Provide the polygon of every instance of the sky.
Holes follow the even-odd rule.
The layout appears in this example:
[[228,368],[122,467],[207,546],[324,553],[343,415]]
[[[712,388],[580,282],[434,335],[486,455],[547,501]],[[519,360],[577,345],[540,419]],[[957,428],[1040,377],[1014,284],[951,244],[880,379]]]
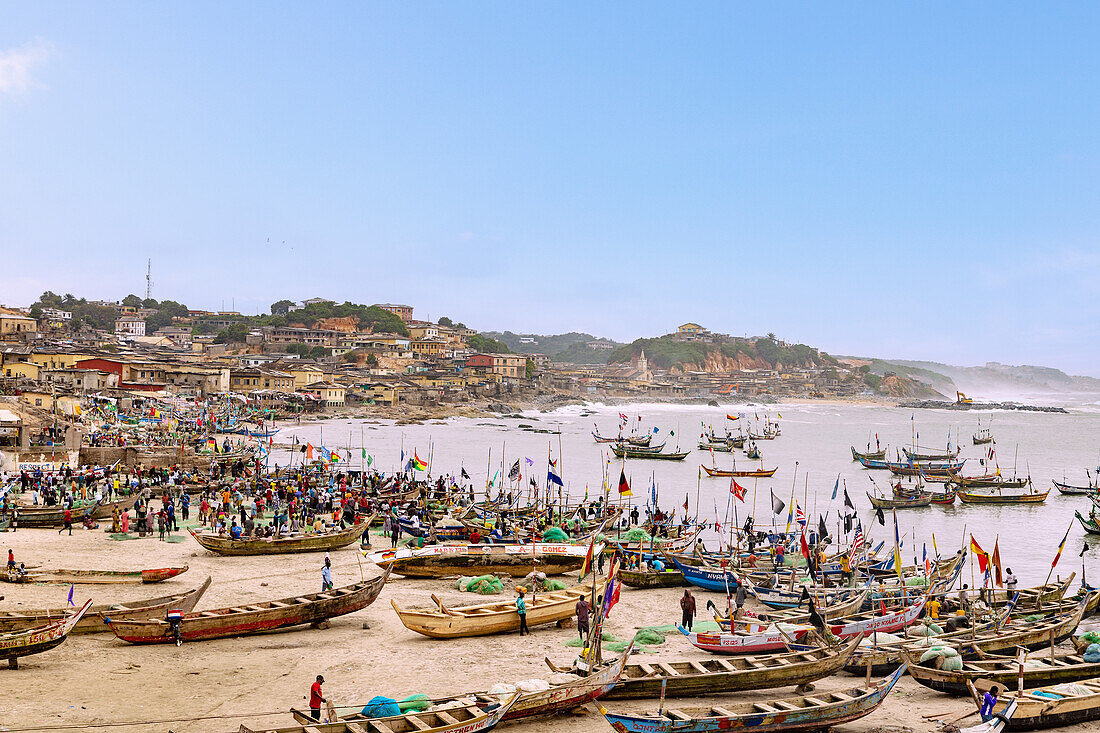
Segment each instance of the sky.
[[731,335],[775,334],[837,354],[926,359],[966,365],[995,361],[1046,365],[1100,377],[1100,94],[1099,7],[1090,4],[866,3],[669,4],[665,3],[26,3],[0,2],[0,303],[26,306],[45,290],[107,300],[144,292],[147,259],[152,259],[153,296],[203,308],[259,313],[281,298],[412,304],[417,318],[452,317],[478,329],[541,333],[582,331],[623,341],[669,332],[688,320]]

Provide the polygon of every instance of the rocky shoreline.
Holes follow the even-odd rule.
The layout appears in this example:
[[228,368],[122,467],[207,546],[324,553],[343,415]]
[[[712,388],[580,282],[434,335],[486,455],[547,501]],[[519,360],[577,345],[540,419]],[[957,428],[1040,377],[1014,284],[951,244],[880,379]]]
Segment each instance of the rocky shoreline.
[[1027,405],[1011,402],[987,403],[964,403],[930,400],[920,400],[899,403],[897,407],[924,409],[942,409],[963,411],[976,410],[986,411],[991,410],[1003,410],[1037,412],[1068,414],[1067,409],[1060,407]]

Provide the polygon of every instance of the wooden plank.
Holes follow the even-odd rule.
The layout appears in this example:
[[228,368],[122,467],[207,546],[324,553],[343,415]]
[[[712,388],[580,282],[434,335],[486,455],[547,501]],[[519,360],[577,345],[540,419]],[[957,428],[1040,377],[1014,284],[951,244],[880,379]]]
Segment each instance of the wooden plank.
[[680,720],[684,721],[693,720],[690,716],[683,712],[677,709],[670,709],[665,712],[669,717],[675,720]]
[[670,666],[668,663],[658,662],[657,665],[667,676],[680,676],[680,673]]
[[777,713],[782,712],[777,708],[772,706],[766,703],[760,702],[756,702],[753,706],[762,712],[771,713]]
[[713,706],[712,710],[722,716],[727,717],[737,717],[734,713],[722,707],[717,706]]
[[708,670],[700,663],[696,661],[689,661],[689,665],[697,671],[702,674],[709,674],[709,670]]
[[378,731],[378,733],[395,733],[389,726],[377,719],[373,719],[368,722],[370,727]]
[[429,730],[433,727],[428,724],[415,715],[410,715],[403,718],[414,726],[418,730],[424,731],[425,730]]
[[785,710],[799,710],[803,709],[802,707],[795,705],[784,700],[777,700],[773,702],[776,706],[781,708]]
[[440,710],[435,713],[445,724],[450,725],[457,725],[460,721],[456,718],[451,715],[445,710]]

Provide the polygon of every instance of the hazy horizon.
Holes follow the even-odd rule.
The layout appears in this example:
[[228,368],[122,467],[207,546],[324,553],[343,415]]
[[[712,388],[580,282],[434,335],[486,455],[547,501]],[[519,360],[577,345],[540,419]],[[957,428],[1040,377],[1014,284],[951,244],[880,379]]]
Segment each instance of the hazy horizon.
[[419,318],[448,316],[479,329],[548,334],[581,331],[622,341],[668,333],[687,320],[736,336],[768,333],[835,353],[969,365],[991,362],[1054,367],[1073,375],[1100,377],[1100,216],[1093,185],[1100,165],[1095,86],[1100,54],[1092,38],[1100,8],[1085,6],[983,8],[952,5],[749,8],[710,3],[683,9],[663,5],[362,4],[155,6],[119,1],[109,11],[77,3],[9,5],[0,32],[0,136],[0,242],[9,264],[0,280],[0,303],[28,306],[45,289],[99,300],[144,293],[146,259],[153,259],[153,296],[202,308],[262,312],[282,297],[409,303]]

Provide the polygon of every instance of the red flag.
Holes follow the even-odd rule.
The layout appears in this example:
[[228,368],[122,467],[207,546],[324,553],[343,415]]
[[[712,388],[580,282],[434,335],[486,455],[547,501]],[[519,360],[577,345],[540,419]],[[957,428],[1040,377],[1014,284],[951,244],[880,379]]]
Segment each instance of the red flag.
[[801,553],[808,561],[810,557],[810,549],[806,537],[805,530],[804,526],[800,537],[801,549]]
[[313,448],[312,444],[307,442],[306,457],[307,461],[311,461],[313,458]]
[[735,478],[731,476],[730,493],[734,495],[740,501],[744,502],[747,489],[736,482]]
[[977,556],[981,573],[985,573],[989,565],[989,555],[981,548],[971,534],[970,545],[971,551]]
[[592,571],[594,550],[594,537],[591,541],[584,561],[580,570],[580,578]]
[[995,571],[995,582],[998,587],[1003,587],[1002,570],[1002,565],[999,553],[999,540],[995,540],[995,546],[992,554],[991,561]]
[[1072,529],[1072,521],[1069,527],[1058,548],[1057,554],[1052,563],[1052,571],[1059,560],[1067,540],[1070,529]]
[[687,512],[689,509],[688,500],[687,496],[685,496],[685,500],[683,504],[684,511]]

